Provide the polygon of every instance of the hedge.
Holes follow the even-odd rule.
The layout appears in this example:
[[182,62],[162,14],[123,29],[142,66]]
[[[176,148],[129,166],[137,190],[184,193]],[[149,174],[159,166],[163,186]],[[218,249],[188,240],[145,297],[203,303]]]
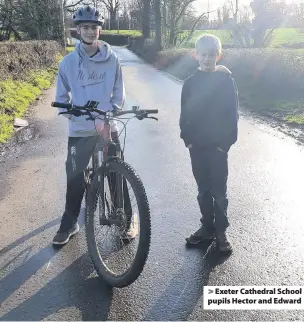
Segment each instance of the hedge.
[[0,55],[1,59],[0,72],[0,81],[10,78],[15,79],[22,79],[27,76],[28,72],[32,70],[51,67],[56,60],[56,56],[60,53],[63,55],[62,48],[58,42],[54,41],[25,41],[23,42],[14,42],[0,43]]

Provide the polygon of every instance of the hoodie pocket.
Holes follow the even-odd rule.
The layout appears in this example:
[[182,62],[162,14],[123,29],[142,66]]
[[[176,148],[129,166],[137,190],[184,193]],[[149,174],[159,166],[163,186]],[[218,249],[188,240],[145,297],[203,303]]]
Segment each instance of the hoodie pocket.
[[94,121],[90,120],[88,120],[86,119],[90,116],[86,115],[84,116],[77,117],[73,116],[73,117],[71,120],[71,130],[74,132],[87,132],[96,131],[95,128]]

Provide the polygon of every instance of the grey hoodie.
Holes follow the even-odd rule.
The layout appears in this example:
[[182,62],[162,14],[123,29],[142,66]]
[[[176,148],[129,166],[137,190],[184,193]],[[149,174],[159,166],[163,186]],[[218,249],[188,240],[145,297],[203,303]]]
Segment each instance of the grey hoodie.
[[[63,58],[59,65],[56,93],[56,101],[63,103],[71,103],[82,106],[91,100],[100,102],[98,108],[104,111],[112,110],[112,103],[123,106],[125,98],[125,92],[120,62],[108,43],[103,42],[99,44],[99,52],[93,57],[88,56],[81,43],[78,43],[74,51]],[[93,121],[86,121],[87,116],[78,117],[72,116],[69,119],[69,136],[74,137],[84,137],[97,135]],[[112,131],[118,130],[116,122],[112,121]]]

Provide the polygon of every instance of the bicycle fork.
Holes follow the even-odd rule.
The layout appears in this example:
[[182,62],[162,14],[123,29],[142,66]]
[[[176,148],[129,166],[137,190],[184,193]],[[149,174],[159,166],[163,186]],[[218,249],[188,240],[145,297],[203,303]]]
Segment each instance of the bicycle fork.
[[[117,226],[121,225],[124,215],[123,204],[124,206],[123,193],[123,184],[122,175],[116,172],[111,172],[109,168],[109,163],[107,163],[107,158],[116,155],[119,159],[121,156],[121,151],[116,149],[116,144],[112,140],[110,127],[107,123],[105,126],[105,130],[103,133],[103,144],[100,145],[98,149],[97,157],[98,181],[100,185],[103,185],[101,190],[103,191],[102,202],[104,211],[100,217],[100,225],[107,225],[116,224]],[[110,190],[110,194],[111,195],[107,196],[104,186],[105,183],[103,178],[107,177],[108,182]],[[108,208],[109,217],[107,220],[105,213]],[[105,175],[100,171],[104,171]]]

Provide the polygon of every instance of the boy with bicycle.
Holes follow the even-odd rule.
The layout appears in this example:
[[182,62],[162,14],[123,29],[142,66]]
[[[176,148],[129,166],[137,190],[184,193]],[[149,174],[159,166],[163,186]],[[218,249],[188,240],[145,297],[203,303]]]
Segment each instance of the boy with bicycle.
[[[124,104],[125,96],[125,92],[120,62],[108,44],[98,41],[103,23],[102,18],[99,13],[94,7],[86,6],[77,10],[72,19],[76,25],[81,41],[72,53],[64,57],[59,66],[56,91],[56,101],[62,103],[71,103],[81,106],[85,105],[89,100],[100,102],[98,108],[105,111],[112,110],[114,104],[120,106]],[[77,222],[85,189],[84,174],[83,172],[88,164],[96,144],[99,137],[95,128],[94,122],[86,120],[87,116],[76,117],[66,114],[69,120],[68,156],[66,162],[67,185],[65,210],[61,220],[61,225],[53,240],[53,244],[58,245],[64,245],[69,241],[70,237],[76,234],[79,230],[79,226]],[[117,123],[113,121],[111,125],[112,139],[118,144],[118,130]]]
[[229,252],[233,249],[227,238],[226,231],[229,225],[227,214],[228,203],[227,194],[228,164],[228,152],[231,146],[237,141],[238,131],[238,97],[237,86],[228,68],[215,65],[221,57],[222,46],[220,40],[215,36],[207,34],[202,36],[196,41],[195,50],[195,56],[200,66],[193,75],[186,79],[182,89],[180,123],[181,137],[189,150],[193,172],[198,188],[198,194],[197,198],[201,213],[201,226],[196,232],[186,239],[188,244],[198,244],[206,240],[216,239],[219,250],[225,252]]

